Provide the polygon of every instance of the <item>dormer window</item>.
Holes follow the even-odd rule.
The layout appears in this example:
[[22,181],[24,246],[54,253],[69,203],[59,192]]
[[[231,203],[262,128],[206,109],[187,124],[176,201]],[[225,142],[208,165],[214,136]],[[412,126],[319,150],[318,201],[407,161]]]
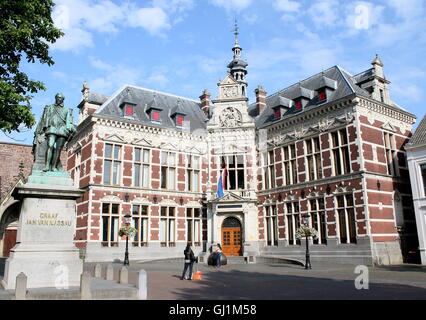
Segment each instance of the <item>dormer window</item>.
[[276,107],[275,109],[274,107],[274,111],[275,119],[280,119],[281,117],[281,109],[280,107]]
[[177,115],[176,118],[176,125],[179,126],[183,126],[185,118],[183,115]]
[[127,105],[125,108],[125,115],[128,116],[132,116],[134,111],[134,110],[133,106],[131,106]]
[[300,99],[298,99],[294,101],[295,105],[295,110],[298,111],[302,110],[303,106],[302,104],[302,100]]
[[133,117],[136,106],[136,105],[132,103],[131,103],[126,102],[122,103],[120,107],[122,110],[122,115],[126,117]]
[[158,110],[153,109],[151,112],[151,121],[160,122],[160,111]]
[[322,90],[321,88],[318,92],[319,101],[322,102],[327,100],[327,97],[326,90],[324,87]]

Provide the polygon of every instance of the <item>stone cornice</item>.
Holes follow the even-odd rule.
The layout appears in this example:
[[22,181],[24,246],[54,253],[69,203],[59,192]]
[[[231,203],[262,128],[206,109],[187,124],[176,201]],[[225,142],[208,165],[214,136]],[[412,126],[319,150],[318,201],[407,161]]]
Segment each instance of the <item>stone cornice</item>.
[[346,181],[346,180],[359,179],[363,178],[363,172],[357,172],[355,173],[325,178],[318,180],[305,182],[303,183],[299,183],[295,185],[285,186],[266,190],[258,191],[258,195],[261,196],[275,193],[286,192],[291,191],[297,189],[312,188],[317,186],[327,184],[331,184]]
[[139,122],[134,121],[126,119],[119,119],[98,115],[94,115],[93,119],[97,124],[107,126],[109,127],[136,131],[144,133],[156,134],[166,136],[198,141],[204,141],[206,137],[202,135],[195,135],[191,133],[175,131],[176,130],[170,130],[166,128],[158,127],[154,127],[148,126]]
[[383,104],[375,100],[365,97],[358,96],[359,103],[358,104],[359,106],[364,108],[381,114],[392,118],[406,123],[411,125],[415,122],[416,116],[406,111],[398,109],[389,105]]

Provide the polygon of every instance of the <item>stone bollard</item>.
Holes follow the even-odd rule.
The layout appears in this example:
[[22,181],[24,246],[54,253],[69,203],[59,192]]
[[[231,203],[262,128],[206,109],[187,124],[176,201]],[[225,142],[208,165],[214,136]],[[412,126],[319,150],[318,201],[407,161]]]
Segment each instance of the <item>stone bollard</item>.
[[17,275],[16,279],[15,290],[15,296],[16,300],[26,300],[27,286],[27,277],[22,271],[21,273]]
[[142,269],[138,273],[138,281],[137,285],[138,291],[138,299],[141,300],[146,300],[147,298],[147,276],[146,271]]
[[94,270],[94,277],[99,278],[103,277],[102,276],[102,268],[101,264],[96,264]]
[[113,280],[114,278],[114,270],[112,265],[108,265],[106,271],[106,280]]
[[129,276],[127,267],[123,266],[120,270],[119,279],[120,284],[128,284],[128,280]]
[[90,300],[92,299],[91,286],[91,276],[89,272],[84,272],[81,276],[80,284],[80,288],[81,300]]

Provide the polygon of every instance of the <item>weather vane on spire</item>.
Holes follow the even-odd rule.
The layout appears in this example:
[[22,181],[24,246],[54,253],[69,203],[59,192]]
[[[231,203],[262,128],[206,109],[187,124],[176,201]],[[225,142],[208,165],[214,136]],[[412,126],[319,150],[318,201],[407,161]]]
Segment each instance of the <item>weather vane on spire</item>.
[[239,29],[236,17],[235,19],[235,24],[233,29],[232,30],[233,34],[234,32],[235,38],[235,47],[239,46],[238,45],[238,41]]

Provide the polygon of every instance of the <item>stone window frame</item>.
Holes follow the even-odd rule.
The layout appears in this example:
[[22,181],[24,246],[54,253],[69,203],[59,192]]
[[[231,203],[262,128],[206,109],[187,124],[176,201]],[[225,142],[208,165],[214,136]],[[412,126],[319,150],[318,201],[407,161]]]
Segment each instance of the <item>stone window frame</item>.
[[[220,171],[221,173],[223,169],[222,164],[223,166],[223,159],[226,158],[226,167],[227,173],[226,190],[231,191],[236,191],[247,190],[248,188],[248,181],[246,180],[248,169],[246,163],[247,165],[247,154],[245,153],[237,153],[233,154],[224,154],[220,156],[219,156],[221,167]],[[240,167],[236,164],[235,168],[230,168],[230,160],[229,162],[230,157],[234,157],[234,162],[238,163],[238,157],[243,157],[243,162],[242,160],[243,168]],[[238,186],[238,178],[239,174],[238,173],[239,171],[243,171],[243,175],[244,185],[242,190]],[[231,189],[231,185],[230,181],[231,171],[235,171],[236,172],[235,177],[235,189]]]
[[[176,229],[177,223],[176,224],[177,219],[177,215],[178,211],[176,206],[173,206],[161,205],[160,208],[159,226],[160,246],[163,247],[175,247],[176,245],[177,233],[177,227]],[[165,241],[161,240],[163,228],[162,227],[162,221],[166,221],[165,228],[166,226],[164,237],[165,235]],[[170,229],[170,224],[172,220],[173,222],[173,233],[171,234]],[[173,208],[174,215],[170,215],[170,209]],[[166,209],[166,215],[163,215],[163,209]],[[172,234],[173,238],[173,241],[171,241],[171,236]]]
[[399,168],[399,164],[398,151],[396,147],[395,134],[389,131],[383,131],[383,145],[385,149],[385,156],[387,168],[387,171],[388,175],[395,176],[400,176]]
[[[297,149],[296,142],[289,144],[282,147],[282,163],[283,181],[283,185],[286,186],[296,184],[298,183],[298,172],[297,153]],[[287,176],[287,168],[290,168],[289,175],[290,177]],[[288,159],[286,156],[285,149],[289,150],[288,151]],[[293,151],[294,149],[294,154],[293,155]],[[293,150],[292,148],[293,146],[294,148]]]
[[[329,137],[331,152],[331,158],[333,163],[332,167],[334,176],[338,176],[348,174],[352,172],[352,167],[351,163],[349,143],[347,127],[344,127],[339,129],[329,132]],[[335,141],[334,136],[337,132],[337,141]],[[342,132],[345,132],[344,136],[343,137]],[[336,169],[340,167],[340,170]],[[345,159],[347,161],[342,161]],[[337,152],[338,158],[336,155]]]
[[[151,187],[151,157],[152,151],[151,153],[152,148],[141,147],[135,146],[133,150],[133,176],[132,178],[133,186],[137,188],[150,189]],[[147,165],[148,169],[147,168],[148,175],[147,180],[147,184],[145,187],[144,184],[143,175],[144,169]],[[138,165],[139,167],[139,181],[137,185],[135,182],[136,178],[135,175],[137,168]],[[139,162],[136,158],[136,150],[140,150],[140,157]],[[148,159],[146,162],[144,159],[144,151],[148,151]]]
[[[160,150],[160,189],[165,190],[175,191],[177,189],[178,165],[179,158],[180,154],[177,152],[165,150]],[[174,184],[171,189],[169,180],[170,176],[170,170],[174,168]],[[165,182],[165,187],[163,187],[163,169],[165,169],[166,173]],[[174,159],[173,164],[170,160],[170,155],[172,154],[174,155]],[[163,163],[163,154],[167,154],[166,160]]]
[[275,151],[276,150],[272,149],[266,151],[262,153],[262,174],[263,186],[264,190],[274,189],[276,186],[276,180],[275,159]]
[[[312,194],[307,197],[307,204],[310,216],[309,221],[309,226],[314,228],[318,231],[318,239],[313,241],[313,244],[318,245],[327,245],[328,234],[327,217],[326,202],[325,195],[321,194]],[[325,232],[322,229],[322,223],[321,214],[324,218]],[[314,216],[315,214],[318,227],[316,229],[314,225]],[[312,201],[315,201],[315,208],[312,207]],[[322,207],[320,205],[320,200],[324,206]],[[324,237],[323,233],[325,233],[325,237]],[[325,239],[325,243],[323,240]]]
[[[320,136],[315,136],[304,140],[303,142],[304,146],[305,161],[306,175],[306,181],[313,181],[318,180],[323,178],[322,153]],[[312,158],[312,171],[310,161]],[[317,140],[318,144],[315,144]],[[313,174],[311,177],[311,172]],[[309,147],[310,144],[310,149]]]
[[[124,147],[123,144],[111,142],[106,142],[104,143],[104,147],[103,168],[102,181],[104,185],[115,186],[121,186],[122,184],[122,175],[123,151]],[[105,182],[106,166],[106,161],[110,161],[111,163],[109,178],[110,182],[108,183]],[[119,166],[117,174],[117,183],[113,183],[114,170],[114,166],[115,162],[119,164]],[[108,145],[112,146],[111,151],[111,157],[107,157],[106,151]],[[116,159],[115,154],[115,150],[116,146],[120,148],[119,156]]]
[[76,150],[74,154],[75,154],[75,165],[73,169],[74,173],[74,186],[78,188],[80,187],[80,183],[81,165],[81,157],[82,155],[81,148],[80,148]]
[[[119,237],[118,232],[120,228],[121,224],[120,214],[121,210],[121,203],[117,202],[112,202],[106,201],[101,203],[101,231],[100,236],[101,246],[104,248],[118,247],[119,241]],[[104,229],[105,225],[104,222],[104,218],[106,218],[108,222],[107,239],[105,242],[104,238]],[[104,212],[104,205],[108,205],[108,212]],[[113,213],[113,206],[117,206],[117,213]],[[114,230],[111,229],[111,225],[114,220]],[[112,235],[116,237],[116,241],[112,241]]]
[[[298,228],[300,228],[302,221],[302,215],[300,209],[300,200],[293,197],[285,200],[284,202],[285,222],[286,234],[286,238],[288,245],[301,245],[300,239],[296,239],[295,235]],[[290,232],[292,236],[292,243],[290,243]],[[291,230],[290,230],[289,221],[291,221]],[[289,212],[289,204],[292,210]],[[296,203],[298,210],[295,209]]]
[[[131,211],[132,219],[132,226],[138,230],[137,234],[134,236],[138,238],[135,242],[135,239],[132,239],[132,243],[133,247],[146,247],[149,245],[150,237],[150,217],[151,219],[150,212],[150,206],[146,203],[132,203]],[[140,230],[144,227],[144,222],[142,221],[146,221],[146,230],[145,234],[146,238],[142,239]],[[146,209],[146,215],[142,215],[142,209],[144,206]],[[137,215],[135,215],[134,207],[138,207]],[[138,219],[138,224],[139,225],[135,226],[135,218]]]
[[[194,207],[190,206],[185,208],[186,226],[185,230],[186,238],[187,243],[191,243],[194,247],[200,247],[203,241],[203,220],[207,220],[203,217],[202,207]],[[198,237],[198,241],[196,241],[196,236],[195,223],[197,220],[199,224]],[[189,237],[189,225],[191,225],[191,240]],[[197,209],[199,213],[198,217],[195,216],[195,213]],[[189,216],[188,213],[190,210],[191,214]]]
[[[337,229],[337,238],[340,244],[357,244],[357,238],[358,234],[356,212],[355,199],[353,191],[338,190],[334,195],[335,214],[335,218]],[[343,211],[345,220],[345,224],[346,242],[342,242],[341,212]],[[353,224],[352,226],[355,233],[355,237],[351,237],[351,224],[350,215],[348,210],[352,209],[353,215]],[[342,208],[339,206],[339,202],[338,197],[343,197],[344,201]],[[351,196],[352,205],[348,205],[347,196]]]
[[278,209],[277,204],[273,203],[274,204],[269,204],[264,206],[264,218],[266,231],[265,229],[266,236],[265,239],[266,246],[273,247],[277,247],[278,245],[278,241],[280,240],[279,235],[278,213]]
[[[185,183],[185,190],[191,192],[201,192],[202,161],[202,159],[201,155],[191,154],[186,154],[182,156],[186,157],[185,158],[185,164],[186,168],[185,173],[186,173],[185,178],[186,176]],[[194,180],[191,183],[191,185],[189,185],[190,178],[195,179],[193,173],[198,172],[197,186],[198,186],[197,190],[193,189],[194,184]],[[193,167],[194,160],[192,159],[197,158],[198,158],[198,167]]]

